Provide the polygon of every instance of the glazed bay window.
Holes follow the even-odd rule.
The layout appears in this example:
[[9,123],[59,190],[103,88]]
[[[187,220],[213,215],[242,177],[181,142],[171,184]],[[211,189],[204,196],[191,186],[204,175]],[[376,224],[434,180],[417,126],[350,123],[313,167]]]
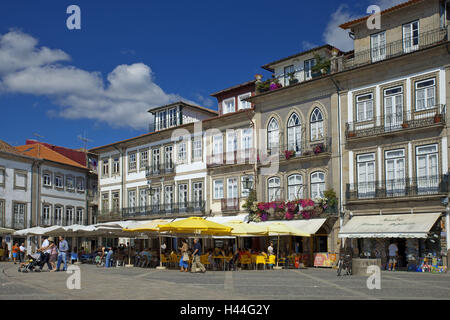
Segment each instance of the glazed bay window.
[[385,151],[385,171],[386,195],[389,197],[401,196],[405,195],[405,189],[406,185],[405,176],[405,149],[398,149],[398,150]]
[[224,197],[224,183],[222,179],[218,179],[213,181],[214,195],[214,199],[223,199]]
[[60,206],[55,206],[54,219],[54,224],[57,225],[62,226],[63,224],[63,208]]
[[238,110],[249,109],[251,108],[251,103],[247,101],[243,100],[250,97],[251,97],[251,93],[247,93],[238,96]]
[[408,53],[417,50],[419,47],[419,21],[416,21],[403,25],[403,47],[404,53]]
[[148,152],[146,149],[145,151],[141,151],[140,154],[139,161],[140,165],[139,166],[140,170],[145,170],[145,169],[148,164]]
[[164,187],[164,205],[166,212],[166,214],[168,210],[169,212],[172,210],[174,201],[173,187],[172,185],[168,185]]
[[152,152],[152,169],[153,173],[159,173],[160,163],[160,149],[153,149]]
[[[43,185],[47,187],[51,187],[52,186],[52,182],[51,175],[50,173],[44,173],[43,178]],[[0,183],[1,185],[1,181]]]
[[131,153],[129,154],[128,155],[128,170],[129,172],[134,171],[136,171],[137,167],[137,164],[136,153]]
[[81,208],[77,208],[76,213],[75,220],[75,224],[82,225],[83,223],[83,209]]
[[44,226],[48,226],[52,224],[51,221],[51,207],[52,206],[44,204],[46,205],[43,205],[41,221],[41,225]]
[[26,208],[26,204],[24,203],[14,203],[13,201],[13,229],[25,229],[25,222]]
[[293,174],[288,177],[288,201],[291,201],[304,198],[303,197],[303,183],[302,176],[298,174]]
[[248,197],[250,193],[251,189],[246,186],[247,183],[245,182],[248,180],[250,185],[254,187],[254,177],[253,175],[250,175],[246,176],[241,176],[241,197]]
[[195,138],[192,142],[193,158],[193,160],[201,160],[202,158],[202,141],[200,136],[199,138]]
[[182,163],[180,164],[186,163],[187,157],[187,143],[185,142],[179,142],[177,146],[178,148],[178,163]]
[[223,114],[235,112],[235,97],[223,100],[222,105],[223,103]]
[[418,193],[421,194],[434,193],[438,191],[439,185],[439,178],[438,174],[439,170],[438,165],[438,147],[437,143],[432,145],[422,146],[416,147],[416,169]]
[[356,106],[357,122],[360,122],[372,120],[373,116],[373,95],[374,94],[370,93],[369,94],[365,94],[357,96],[356,99]]
[[426,110],[435,107],[435,97],[436,89],[435,78],[421,81],[415,83],[415,89],[416,107],[416,111]]
[[114,175],[119,174],[120,174],[120,163],[119,156],[117,156],[113,158],[113,165],[112,172]]
[[310,181],[311,188],[311,198],[314,199],[318,198],[322,198],[324,197],[325,185],[325,174],[322,172],[315,172],[310,175],[311,183]]
[[375,197],[375,190],[376,186],[375,175],[375,153],[371,153],[369,154],[357,155],[357,184],[358,198],[371,198]]
[[67,207],[66,210],[65,221],[65,225],[68,226],[73,224],[74,212],[74,208],[70,207]]
[[386,58],[386,34],[385,32],[381,32],[370,36],[372,37],[371,38],[371,54],[372,62],[376,62],[382,60]]
[[305,80],[310,80],[312,77],[312,68],[316,63],[315,64],[315,59],[312,59],[304,61],[304,66]]
[[280,200],[281,198],[281,182],[280,178],[276,177],[273,177],[268,179],[268,184],[267,188],[268,200],[269,202],[274,201]]

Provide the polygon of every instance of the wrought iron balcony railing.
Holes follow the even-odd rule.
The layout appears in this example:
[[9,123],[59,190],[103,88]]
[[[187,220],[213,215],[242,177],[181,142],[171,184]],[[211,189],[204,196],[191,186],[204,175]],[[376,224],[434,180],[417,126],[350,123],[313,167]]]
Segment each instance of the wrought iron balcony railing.
[[168,216],[173,217],[199,214],[203,215],[205,212],[205,205],[206,201],[195,201],[193,202],[185,202],[162,204],[150,205],[133,207],[123,208],[122,211],[122,218],[125,219],[129,218],[146,217],[153,217]]
[[410,39],[402,39],[372,48],[357,52],[350,56],[344,58],[343,63],[343,69],[346,70],[373,63],[383,60],[413,52],[439,43],[448,41],[447,32],[447,28],[440,28],[417,34],[419,35]]
[[348,201],[355,200],[387,198],[408,197],[412,197],[432,195],[447,194],[448,192],[448,175],[441,175],[439,176],[429,176],[409,178],[389,180],[379,181],[363,182],[352,184],[347,184],[346,196]]
[[446,122],[446,105],[438,105],[432,108],[424,110],[411,112],[411,111],[392,114],[388,114],[384,116],[377,117],[373,117],[369,120],[356,122],[350,122],[346,124],[346,135],[347,139],[375,136],[379,136],[381,134],[389,133],[409,129],[414,129],[428,127],[434,125],[444,125]]
[[212,156],[207,156],[207,167],[211,167],[227,165],[242,164],[252,164],[256,163],[257,159],[257,149],[253,148],[245,149],[235,151],[227,152],[220,153],[211,155]]
[[157,165],[146,166],[146,177],[153,176],[168,174],[171,174],[175,172],[175,164],[174,162],[170,162],[168,163],[161,163]]
[[239,211],[240,209],[240,198],[230,198],[228,199],[221,199],[221,207],[222,211]]
[[299,143],[295,144],[277,145],[272,148],[268,148],[267,155],[272,155],[279,154],[280,159],[287,160],[293,158],[306,157],[310,157],[324,153],[330,153],[331,151],[332,139],[326,137],[316,141],[302,141]]

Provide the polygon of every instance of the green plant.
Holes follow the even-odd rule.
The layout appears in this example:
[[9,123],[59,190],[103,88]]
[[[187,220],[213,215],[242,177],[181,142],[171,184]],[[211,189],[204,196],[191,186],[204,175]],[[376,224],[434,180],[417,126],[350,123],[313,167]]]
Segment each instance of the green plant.
[[311,69],[313,73],[322,73],[322,71],[320,70],[324,69],[326,74],[327,73],[328,73],[330,69],[330,60],[323,57],[318,54],[315,54],[314,56],[315,62],[315,64]]
[[324,190],[324,197],[328,199],[328,208],[330,208],[331,209],[336,207],[338,203],[338,198],[337,200],[336,192],[333,190],[335,189]]
[[264,92],[269,91],[271,82],[271,79],[269,79],[258,83],[257,86],[257,90],[260,92]]

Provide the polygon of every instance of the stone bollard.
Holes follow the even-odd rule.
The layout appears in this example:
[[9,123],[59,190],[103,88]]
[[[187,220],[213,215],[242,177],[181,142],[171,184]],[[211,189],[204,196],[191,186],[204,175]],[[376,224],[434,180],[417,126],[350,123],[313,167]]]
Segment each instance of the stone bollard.
[[371,273],[367,273],[367,268],[371,265],[375,265],[381,268],[381,259],[367,259],[353,258],[352,261],[352,275],[367,276],[371,275]]

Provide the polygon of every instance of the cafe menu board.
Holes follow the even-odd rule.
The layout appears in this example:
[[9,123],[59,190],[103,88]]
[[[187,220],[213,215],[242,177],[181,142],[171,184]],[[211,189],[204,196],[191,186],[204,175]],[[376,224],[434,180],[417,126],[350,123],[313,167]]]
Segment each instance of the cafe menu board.
[[317,267],[332,267],[336,262],[336,254],[322,253],[314,253],[314,266]]

